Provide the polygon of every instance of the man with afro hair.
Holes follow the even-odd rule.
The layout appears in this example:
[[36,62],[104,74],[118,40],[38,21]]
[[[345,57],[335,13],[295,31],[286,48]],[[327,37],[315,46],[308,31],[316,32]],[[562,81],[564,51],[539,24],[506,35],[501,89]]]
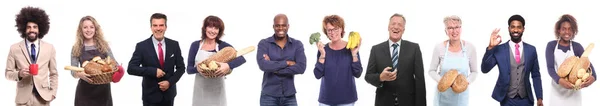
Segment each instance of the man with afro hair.
[[11,45],[7,59],[5,77],[9,80],[16,81],[17,85],[16,96],[15,100],[16,106],[49,106],[50,102],[56,98],[56,94],[58,83],[58,76],[55,57],[56,52],[52,44],[40,40],[49,32],[49,18],[45,11],[39,8],[31,7],[23,7],[16,16],[16,24],[17,30],[20,34],[20,36],[24,40]]

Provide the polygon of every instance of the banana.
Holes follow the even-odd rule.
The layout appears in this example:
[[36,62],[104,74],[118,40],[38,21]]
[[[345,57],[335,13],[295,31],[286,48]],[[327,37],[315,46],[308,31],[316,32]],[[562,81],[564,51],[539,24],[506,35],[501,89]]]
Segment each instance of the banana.
[[360,34],[357,32],[351,31],[353,32],[350,32],[349,36],[348,45],[345,47],[348,49],[353,49],[357,47],[359,42],[360,42]]
[[348,42],[346,46],[346,49],[350,49],[350,48],[352,44],[352,39],[351,35],[349,35],[348,40]]

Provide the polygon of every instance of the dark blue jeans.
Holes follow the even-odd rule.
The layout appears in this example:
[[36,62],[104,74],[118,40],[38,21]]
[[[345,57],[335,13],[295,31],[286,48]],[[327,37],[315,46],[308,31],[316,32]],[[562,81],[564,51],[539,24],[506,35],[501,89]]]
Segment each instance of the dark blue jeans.
[[513,98],[508,98],[508,95],[507,98],[506,98],[501,102],[501,106],[534,106],[534,104],[530,101],[528,97],[524,97],[516,96]]
[[297,106],[297,103],[295,95],[283,97],[277,97],[264,94],[261,94],[260,101],[260,106]]

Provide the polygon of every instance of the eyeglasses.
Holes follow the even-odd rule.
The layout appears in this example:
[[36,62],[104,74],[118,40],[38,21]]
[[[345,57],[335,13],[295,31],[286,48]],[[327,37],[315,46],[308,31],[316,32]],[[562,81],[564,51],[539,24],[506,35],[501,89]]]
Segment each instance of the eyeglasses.
[[327,33],[331,33],[336,32],[340,30],[340,28],[334,28],[332,29],[326,29]]
[[454,27],[446,27],[447,30],[452,30],[461,29],[461,26],[458,26]]

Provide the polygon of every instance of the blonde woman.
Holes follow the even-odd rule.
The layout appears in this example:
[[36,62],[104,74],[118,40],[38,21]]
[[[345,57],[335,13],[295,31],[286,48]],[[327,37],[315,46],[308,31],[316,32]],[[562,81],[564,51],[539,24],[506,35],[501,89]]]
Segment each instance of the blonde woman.
[[[84,16],[86,17],[81,18],[77,31],[76,38],[76,42],[73,46],[71,54],[71,65],[73,66],[80,67],[83,62],[91,59],[96,56],[100,56],[101,58],[105,58],[109,56],[114,59],[112,52],[109,47],[103,36],[103,33],[97,21],[93,17],[89,16]],[[94,85],[89,83],[91,80],[89,75],[83,72],[72,72],[73,77],[80,79],[77,85],[75,97],[74,106],[113,106],[112,102],[111,89],[110,84]],[[122,77],[124,73],[122,66],[118,65],[119,69],[113,76],[113,82],[118,82]]]
[[[452,69],[456,69],[461,74],[467,77],[469,83],[475,80],[475,78],[478,72],[477,65],[476,50],[474,45],[468,42],[464,41],[460,38],[462,30],[462,22],[459,16],[452,15],[444,18],[445,29],[446,35],[450,38],[439,44],[435,46],[429,71],[429,75],[436,81],[439,82],[441,78],[448,70]],[[454,93],[450,88],[445,91],[441,92],[435,91],[436,95],[434,101],[434,106],[467,106],[469,97],[469,89],[461,93]]]

